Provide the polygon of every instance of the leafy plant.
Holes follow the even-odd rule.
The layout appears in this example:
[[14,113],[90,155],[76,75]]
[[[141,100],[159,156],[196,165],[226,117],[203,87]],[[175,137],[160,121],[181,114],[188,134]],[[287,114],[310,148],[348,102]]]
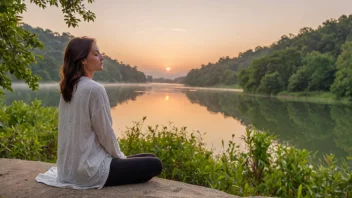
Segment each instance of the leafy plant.
[[22,102],[23,101],[16,101],[11,104],[13,105],[8,106],[0,105],[0,157],[11,158],[16,158],[32,160],[55,162],[56,158],[57,139],[58,113],[57,108],[47,107],[41,107],[41,101],[35,100],[30,105]]
[[[345,160],[340,168],[334,155],[325,155],[324,161],[315,164],[315,155],[305,150],[301,150],[290,146],[277,143],[276,138],[265,131],[260,131],[251,126],[246,129],[246,133],[242,138],[246,146],[246,150],[241,150],[232,137],[227,146],[222,141],[223,151],[217,154],[210,150],[206,149],[202,139],[203,134],[199,132],[188,132],[186,127],[176,128],[171,123],[167,126],[148,126],[144,129],[145,116],[141,121],[134,122],[132,126],[127,128],[119,140],[121,148],[127,156],[138,153],[154,153],[160,158],[163,164],[163,171],[159,177],[217,189],[232,194],[242,196],[267,196],[290,197],[350,197],[352,193],[352,171]],[[42,108],[40,101],[36,100],[30,104],[26,104],[21,101],[14,102],[9,107],[0,103],[0,157],[56,162],[58,111],[54,108]]]
[[[24,80],[33,91],[39,87],[38,82],[41,78],[39,76],[33,75],[31,70],[28,66],[32,63],[36,62],[36,55],[31,51],[36,48],[42,49],[43,45],[39,40],[37,36],[22,28],[22,17],[20,16],[26,9],[26,3],[21,0],[8,0],[4,1],[0,1],[0,86],[4,89],[12,91],[11,85],[12,77],[14,77],[20,80]],[[76,27],[81,20],[75,15],[76,13],[84,19],[84,21],[94,21],[96,15],[84,7],[83,0],[72,1],[68,0],[30,0],[30,3],[33,3],[44,9],[49,5],[58,7],[59,5],[61,6],[65,21],[68,26]],[[93,3],[93,0],[88,0],[88,3]],[[4,94],[2,90],[0,90],[0,94]],[[41,58],[38,55],[37,58]]]

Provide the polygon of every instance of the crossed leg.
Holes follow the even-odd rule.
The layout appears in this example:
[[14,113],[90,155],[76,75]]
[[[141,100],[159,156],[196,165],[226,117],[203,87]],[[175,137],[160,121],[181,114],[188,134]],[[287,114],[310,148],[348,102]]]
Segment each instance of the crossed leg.
[[109,175],[105,186],[114,186],[118,185],[131,184],[147,182],[154,177],[160,174],[162,170],[162,164],[159,158],[158,158],[153,154],[135,154],[137,155],[128,156],[127,159],[113,159],[111,162]]

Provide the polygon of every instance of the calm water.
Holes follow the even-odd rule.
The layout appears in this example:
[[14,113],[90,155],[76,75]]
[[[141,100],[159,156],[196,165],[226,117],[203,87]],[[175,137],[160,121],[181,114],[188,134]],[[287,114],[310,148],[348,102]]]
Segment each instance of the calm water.
[[[250,96],[234,91],[187,88],[182,85],[162,84],[151,84],[127,85],[105,84],[109,97],[115,132],[119,137],[127,126],[132,126],[134,121],[140,121],[143,116],[148,116],[144,126],[167,125],[171,122],[173,126],[181,127],[186,126],[189,131],[199,131],[205,134],[203,138],[208,147],[221,151],[221,140],[227,141],[231,139],[232,134],[235,134],[236,142],[243,147],[240,137],[245,133],[246,126],[252,125],[259,129],[266,130],[279,137],[279,142],[293,145],[297,147],[320,152],[317,154],[332,153],[339,157],[345,157],[352,152],[352,104],[329,104],[291,101],[268,98]],[[58,106],[59,100],[58,85],[42,85],[40,90],[33,92],[20,86],[14,86],[14,92],[7,92],[4,103],[9,104],[14,100],[22,100],[29,102],[37,98],[42,100],[45,106]]]

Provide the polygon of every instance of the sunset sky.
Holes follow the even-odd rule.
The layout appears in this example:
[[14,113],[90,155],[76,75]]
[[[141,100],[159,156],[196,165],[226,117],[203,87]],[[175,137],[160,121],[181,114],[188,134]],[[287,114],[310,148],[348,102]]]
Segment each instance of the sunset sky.
[[[81,22],[77,28],[68,28],[64,21],[63,15],[60,8],[52,7],[43,10],[31,4],[27,6],[27,12],[23,13],[24,22],[32,26],[51,30],[55,32],[69,32],[75,36],[88,36],[96,38],[101,52],[105,53],[109,56],[134,66],[148,75],[171,78],[186,75],[191,68],[199,68],[201,64],[206,64],[210,62],[215,62],[221,57],[229,56],[236,57],[239,53],[258,46],[266,46],[278,40],[282,35],[295,34],[303,27],[311,27],[315,29],[326,20],[332,18],[336,19],[344,14],[348,15],[352,14],[352,0],[295,0],[291,1],[285,0],[152,0],[97,0],[92,4],[86,4],[87,8],[96,14],[96,20],[92,22]],[[166,68],[170,68],[168,72]]]

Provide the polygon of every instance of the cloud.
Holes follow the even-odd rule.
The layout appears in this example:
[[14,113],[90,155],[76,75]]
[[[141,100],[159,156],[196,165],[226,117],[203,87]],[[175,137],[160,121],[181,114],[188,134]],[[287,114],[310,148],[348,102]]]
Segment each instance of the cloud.
[[186,32],[187,30],[188,29],[175,28],[171,29],[173,31],[182,32]]

